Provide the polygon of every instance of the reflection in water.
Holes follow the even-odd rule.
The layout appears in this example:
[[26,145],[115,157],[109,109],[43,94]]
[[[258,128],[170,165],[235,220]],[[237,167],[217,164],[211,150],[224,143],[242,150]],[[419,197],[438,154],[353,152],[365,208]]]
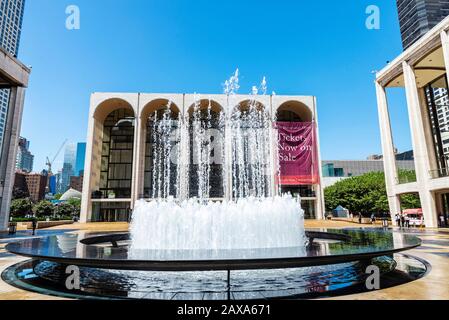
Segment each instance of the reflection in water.
[[[65,292],[69,294],[88,295],[116,298],[149,299],[218,300],[227,299],[228,290],[226,272],[144,272],[104,270],[89,268],[80,268],[81,288],[80,292]],[[365,272],[366,264],[354,263],[327,266],[277,270],[245,271],[232,271],[231,276],[231,287],[230,291],[232,299],[255,299],[288,297],[301,298],[311,298],[356,293],[365,290],[364,284],[367,276]],[[48,294],[48,290],[61,293],[65,291],[65,268],[55,263],[47,262],[39,262],[33,270],[30,262],[17,267],[14,272],[16,277],[15,284],[26,283],[28,291],[32,286],[39,292]],[[426,271],[426,266],[421,262],[407,256],[395,255],[395,260],[389,257],[377,258],[370,262],[380,267],[382,275],[381,284],[383,289],[388,287],[405,283],[422,277]]]

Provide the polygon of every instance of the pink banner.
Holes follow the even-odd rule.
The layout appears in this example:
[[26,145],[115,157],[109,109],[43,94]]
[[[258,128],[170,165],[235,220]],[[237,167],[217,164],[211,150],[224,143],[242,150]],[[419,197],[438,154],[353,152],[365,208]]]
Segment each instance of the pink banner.
[[290,186],[295,185],[310,185],[320,183],[319,173],[316,134],[316,127],[315,123],[302,123],[278,122],[276,126],[278,130],[279,138],[279,142],[280,176],[281,184]]

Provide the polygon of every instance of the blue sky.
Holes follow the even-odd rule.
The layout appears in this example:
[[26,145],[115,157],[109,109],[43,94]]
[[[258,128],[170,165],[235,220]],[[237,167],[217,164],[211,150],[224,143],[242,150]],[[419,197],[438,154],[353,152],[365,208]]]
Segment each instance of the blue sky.
[[[267,76],[270,92],[289,95],[316,95],[318,102],[322,155],[323,159],[365,159],[369,154],[381,152],[380,145],[373,70],[379,70],[402,51],[395,1],[387,0],[352,1],[232,0],[225,1],[187,0],[57,0],[27,0],[19,58],[33,69],[25,105],[22,135],[31,140],[31,150],[35,155],[35,172],[44,168],[46,155],[53,156],[65,138],[74,142],[85,141],[90,93],[99,91],[150,92],[221,93],[224,80],[238,67],[241,71],[242,93],[249,93],[252,85],[258,84],[263,76]],[[410,145],[405,107],[392,109],[395,141],[400,150],[406,150]],[[65,8],[72,3],[78,5],[81,13],[81,30],[68,31],[65,27]],[[365,8],[373,3],[381,8],[381,30],[367,30]],[[403,98],[395,94],[391,102],[401,105]],[[62,164],[62,154],[55,165],[58,169]]]

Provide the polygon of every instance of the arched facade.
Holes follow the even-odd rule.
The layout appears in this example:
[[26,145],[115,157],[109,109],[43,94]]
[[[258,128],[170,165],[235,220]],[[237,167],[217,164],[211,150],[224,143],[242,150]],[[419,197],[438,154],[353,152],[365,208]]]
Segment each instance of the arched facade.
[[[91,221],[124,221],[129,220],[135,201],[142,199],[149,200],[168,195],[183,198],[196,196],[199,188],[194,176],[188,173],[199,169],[189,164],[195,161],[195,151],[198,160],[204,155],[216,160],[211,167],[210,181],[202,182],[210,192],[210,198],[217,200],[229,198],[232,191],[232,177],[229,173],[232,168],[223,168],[232,156],[232,145],[225,137],[232,135],[232,129],[223,124],[224,120],[232,116],[236,109],[245,112],[252,106],[262,111],[273,131],[268,137],[267,144],[271,155],[275,155],[277,139],[274,127],[274,115],[283,114],[284,121],[289,114],[292,121],[317,122],[314,97],[254,96],[236,95],[232,96],[220,95],[202,96],[183,94],[130,94],[94,93],[91,98],[84,182],[81,220],[86,222]],[[324,205],[320,183],[309,188],[314,191],[309,194],[302,194],[304,205],[311,207],[309,217],[322,218]],[[126,150],[114,150],[114,161],[107,157],[107,143],[115,145],[110,138],[110,132],[126,133],[124,138],[128,144]],[[166,179],[167,189],[155,191],[153,179],[160,178],[154,175],[158,165],[169,165],[170,169]],[[166,146],[171,155],[170,164],[164,158],[159,160],[153,157],[152,150],[162,144]],[[206,141],[203,147],[206,151],[199,155],[194,143],[198,143],[198,133],[202,127],[218,134],[209,134],[200,138]],[[130,172],[123,181],[115,181],[114,170]],[[163,132],[153,124],[155,118],[160,120],[165,118]],[[222,143],[215,144],[213,150],[207,150],[207,141],[217,142],[216,139],[222,139]],[[270,175],[268,185],[276,189],[276,177]],[[277,166],[278,160],[272,159],[270,166]],[[170,133],[170,139],[157,133]],[[272,172],[277,171],[278,167],[272,167]],[[188,181],[182,177],[194,177]],[[219,163],[222,158],[225,164]],[[175,164],[175,159],[180,165]],[[319,141],[317,148],[319,153]]]

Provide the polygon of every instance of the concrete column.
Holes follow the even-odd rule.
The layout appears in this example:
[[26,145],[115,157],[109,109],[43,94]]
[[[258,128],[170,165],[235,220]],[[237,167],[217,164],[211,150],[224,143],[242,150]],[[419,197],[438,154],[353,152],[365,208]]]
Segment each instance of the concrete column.
[[395,215],[401,213],[402,209],[401,206],[400,196],[396,195],[389,195],[388,197],[388,201],[390,209],[391,217],[393,222],[394,220]]
[[319,130],[319,122],[317,108],[317,100],[314,96],[313,103],[313,114],[316,127],[315,128],[315,135],[317,152],[317,156],[319,175],[319,181],[316,187],[316,219],[321,220],[325,219],[325,206],[324,191],[322,183],[323,179],[321,161],[321,154],[320,150],[321,150]]
[[95,126],[95,120],[92,109],[89,113],[88,128],[86,148],[85,165],[84,171],[83,188],[83,194],[81,206],[80,219],[80,223],[88,223],[91,219],[91,210],[92,212],[91,203],[92,195],[91,184],[93,161],[94,144]]
[[131,202],[130,206],[132,210],[136,202],[140,195],[137,186],[137,176],[139,172],[139,164],[140,156],[139,158],[140,147],[139,143],[141,142],[140,135],[141,131],[140,124],[140,92],[137,98],[137,103],[136,110],[132,110],[135,112],[134,131],[133,154],[133,158],[131,188]]
[[225,135],[224,139],[225,147],[225,162],[223,165],[226,182],[225,187],[226,187],[225,194],[225,199],[230,202],[233,198],[233,190],[232,157],[232,129],[230,125],[230,121],[232,114],[232,108],[231,104],[233,103],[232,99],[229,95],[225,98],[227,99],[227,104],[225,112]]
[[440,34],[442,46],[444,59],[446,69],[446,73],[448,72],[449,68],[449,36],[447,31],[444,31]]
[[138,113],[136,116],[135,130],[136,136],[135,134],[136,139],[134,145],[134,150],[136,155],[135,162],[132,167],[135,168],[135,173],[133,174],[134,190],[134,196],[132,199],[132,203],[140,199],[143,193],[144,176],[145,166],[145,160],[146,138],[146,131],[147,119],[142,117],[142,110],[143,106],[140,105],[140,95],[139,93],[138,106]]
[[0,178],[2,183],[1,187],[0,222],[0,231],[5,231],[8,227],[12,193],[15,177],[15,161],[17,153],[19,139],[21,128],[21,123],[23,112],[23,107],[25,95],[25,89],[21,87],[10,88],[10,94],[7,120],[4,134],[4,138],[2,152],[2,157],[0,160]]
[[190,140],[188,126],[189,125],[188,110],[186,110],[185,101],[185,95],[183,99],[184,100],[183,104],[182,109],[179,116],[180,126],[180,140],[179,144],[180,152],[180,156],[178,160],[180,163],[179,167],[180,169],[180,179],[179,183],[180,189],[180,201],[187,199],[189,195],[189,184],[188,177],[189,179],[189,174],[190,156],[189,158],[190,150]]
[[397,205],[396,199],[397,197],[394,192],[394,187],[397,183],[397,177],[398,177],[396,164],[395,151],[392,134],[387,98],[385,88],[380,83],[376,82],[376,89],[378,109],[382,147],[387,195],[389,200],[390,212],[392,219],[400,210]]
[[437,215],[434,196],[429,190],[428,185],[430,178],[430,169],[431,171],[429,153],[427,147],[425,131],[425,125],[423,119],[420,102],[418,88],[416,82],[416,77],[413,68],[408,63],[404,61],[403,66],[404,77],[411,133],[414,153],[416,174],[420,197],[426,225],[428,227],[438,227]]

